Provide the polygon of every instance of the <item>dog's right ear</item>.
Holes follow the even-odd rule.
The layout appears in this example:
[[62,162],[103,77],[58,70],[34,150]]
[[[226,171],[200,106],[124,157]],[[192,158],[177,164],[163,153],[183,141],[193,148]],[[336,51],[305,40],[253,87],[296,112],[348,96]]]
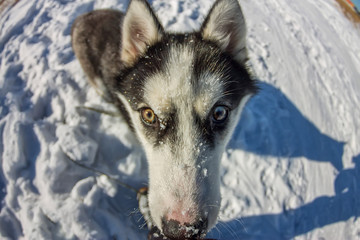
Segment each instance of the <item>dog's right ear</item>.
[[150,6],[145,0],[132,0],[130,3],[123,22],[122,29],[121,59],[126,66],[131,66],[146,50],[148,46],[157,42],[161,40],[161,39],[164,34],[164,30]]
[[203,39],[217,42],[221,49],[231,55],[234,59],[240,63],[244,63],[247,61],[248,57],[246,45],[246,26],[244,16],[240,6],[238,0],[217,0],[206,18],[201,28],[201,32]]

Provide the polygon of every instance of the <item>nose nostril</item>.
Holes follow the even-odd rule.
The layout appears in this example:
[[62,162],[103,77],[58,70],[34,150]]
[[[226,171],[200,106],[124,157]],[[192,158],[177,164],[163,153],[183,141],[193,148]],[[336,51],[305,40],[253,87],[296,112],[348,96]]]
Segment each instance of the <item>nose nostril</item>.
[[183,239],[185,236],[186,231],[185,227],[182,227],[182,226],[179,222],[174,220],[170,220],[168,221],[164,220],[162,224],[163,226],[163,231],[164,235],[172,239]]
[[163,233],[166,237],[176,240],[191,239],[196,239],[202,236],[206,231],[206,221],[199,221],[195,224],[186,224],[188,223],[182,224],[175,220],[167,220],[163,219],[162,223]]

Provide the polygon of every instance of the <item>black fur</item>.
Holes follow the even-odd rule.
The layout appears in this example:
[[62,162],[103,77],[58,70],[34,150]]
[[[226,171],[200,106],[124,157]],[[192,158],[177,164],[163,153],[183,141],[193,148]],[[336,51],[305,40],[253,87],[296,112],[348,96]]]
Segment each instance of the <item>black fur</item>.
[[[247,70],[247,67],[235,61],[226,53],[222,52],[216,43],[202,40],[199,33],[194,33],[190,34],[169,34],[164,36],[162,41],[157,43],[149,48],[147,52],[140,58],[134,66],[124,69],[120,75],[116,78],[116,85],[110,92],[121,92],[131,104],[133,110],[138,110],[139,104],[144,103],[143,94],[143,87],[146,79],[158,73],[166,71],[164,62],[169,58],[170,49],[175,45],[181,45],[192,46],[195,55],[193,65],[193,70],[192,85],[195,92],[198,88],[200,77],[204,72],[213,72],[215,73],[224,72],[224,84],[226,87],[223,98],[220,100],[219,105],[223,102],[230,103],[230,109],[235,108],[244,96],[250,93],[255,93],[257,89],[255,82]],[[175,131],[160,130],[160,127],[151,127],[147,128],[147,136],[153,140],[155,146],[159,145],[160,142],[164,142],[169,140],[174,141],[175,137],[168,134],[176,134],[176,117],[177,111],[174,106],[168,113],[169,117],[165,120]],[[209,119],[210,115],[205,121],[198,116],[195,124],[204,132],[204,140],[212,145],[215,144],[214,139],[214,135],[225,129],[225,125],[214,126]]]
[[[150,15],[145,15],[154,19],[155,29],[149,34],[145,29],[141,29],[141,21],[132,25],[134,14],[129,14],[129,19],[121,12],[113,10],[97,10],[79,17],[73,24],[72,33],[73,49],[90,81],[103,94],[104,98],[115,105],[133,131],[135,130],[128,111],[124,105],[139,113],[141,119],[141,111],[145,105],[151,106],[151,103],[146,103],[144,97],[144,87],[148,79],[157,74],[167,72],[166,64],[174,48],[183,47],[193,52],[192,63],[186,63],[193,67],[190,84],[195,96],[199,94],[202,76],[213,73],[217,76],[221,75],[222,84],[225,88],[223,95],[213,108],[220,104],[226,106],[229,114],[233,114],[231,110],[237,108],[241,100],[248,94],[254,94],[257,90],[256,83],[247,69],[246,62],[247,55],[246,51],[236,57],[237,51],[241,51],[245,48],[243,36],[239,37],[241,31],[237,31],[238,35],[226,32],[220,40],[224,40],[229,35],[233,37],[231,47],[226,47],[223,41],[203,39],[204,34],[202,31],[210,19],[207,17],[200,31],[187,34],[175,34],[165,33],[162,27],[148,3],[144,0],[135,0],[149,10]],[[190,113],[189,119],[193,119],[194,131],[202,136],[196,136],[195,143],[200,150],[193,160],[197,163],[202,159],[206,159],[207,148],[217,146],[216,140],[223,141],[228,134],[227,122],[217,122],[213,120],[213,109],[209,109],[209,115],[205,117],[198,114],[195,108]],[[176,151],[180,151],[183,140],[178,138],[185,137],[180,133],[179,120],[180,111],[175,104],[171,105],[162,122],[165,128],[159,124],[151,125],[144,124],[146,140],[152,142],[154,149],[159,147],[163,142],[178,147]],[[210,190],[204,186],[211,186],[210,178],[202,177],[198,168],[199,173],[195,174],[198,179],[199,188],[195,196],[199,202],[214,204],[218,195],[213,193],[214,199],[207,199],[207,192],[200,192],[205,189]],[[231,30],[234,25],[242,31],[245,26],[244,21],[237,26],[236,20],[243,20],[240,7],[233,18],[235,20],[224,30]],[[205,224],[191,223],[195,228],[204,231],[208,228]],[[173,152],[168,161],[178,160],[187,156],[176,156],[177,152]],[[215,7],[221,2],[226,3],[231,0],[218,0],[210,12],[220,13]],[[126,36],[135,36],[128,39],[122,39],[123,29]],[[145,40],[152,43],[144,49]],[[175,232],[176,236],[182,237],[184,233]],[[131,20],[129,24],[122,26],[125,17],[125,23]],[[122,48],[122,41],[129,47]],[[216,171],[208,174],[216,176]],[[142,17],[136,15],[135,20]],[[101,87],[96,79],[100,79]],[[207,34],[212,33],[211,27]],[[133,7],[129,13],[134,13]],[[169,231],[173,231],[172,224]],[[241,40],[239,45],[236,40]],[[158,88],[164,87],[159,84]],[[142,41],[146,37],[150,38]]]
[[[207,41],[202,39],[200,32],[188,34],[164,34],[162,41],[150,46],[146,52],[130,67],[126,67],[120,60],[121,40],[122,23],[125,15],[119,11],[111,10],[97,10],[77,18],[73,25],[72,32],[72,39],[75,52],[84,70],[87,74],[91,83],[95,77],[101,78],[106,88],[105,98],[109,101],[114,103],[122,114],[130,127],[133,128],[128,113],[116,94],[119,93],[123,94],[131,104],[133,110],[138,110],[138,104],[143,102],[142,92],[144,81],[150,76],[164,70],[164,62],[168,58],[170,48],[174,45],[183,45],[192,46],[195,52],[193,75],[193,87],[196,91],[199,78],[204,71],[226,72],[226,95],[223,100],[233,104],[234,108],[246,94],[256,92],[256,84],[248,72],[246,66],[234,61],[230,55],[221,51],[216,42]],[[198,121],[199,128],[204,129],[206,139],[212,142],[212,135],[216,129],[211,127],[208,121]],[[149,129],[149,137],[153,131],[155,145],[166,137],[167,133],[159,133],[157,129]],[[150,12],[154,18],[158,28],[163,29],[150,7],[148,3],[144,1]],[[77,51],[76,45],[79,44],[87,46]],[[111,51],[111,49],[119,49],[119,51]],[[206,19],[203,25],[206,25]],[[175,115],[175,112],[169,114]]]

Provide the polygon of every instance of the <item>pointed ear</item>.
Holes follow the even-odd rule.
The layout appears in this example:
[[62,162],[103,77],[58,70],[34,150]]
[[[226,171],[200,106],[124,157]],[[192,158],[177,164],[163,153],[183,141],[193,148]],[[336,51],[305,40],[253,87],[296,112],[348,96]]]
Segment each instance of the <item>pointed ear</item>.
[[164,34],[164,31],[156,16],[146,0],[132,0],[129,5],[128,9],[126,13],[122,27],[122,39],[121,60],[128,66],[132,65],[146,50],[148,46],[160,40]]
[[248,58],[247,50],[246,45],[246,25],[244,17],[240,6],[237,0],[217,0],[206,18],[201,28],[201,33],[204,40],[208,40],[217,42],[222,50],[228,53],[237,61],[242,64],[246,62]]

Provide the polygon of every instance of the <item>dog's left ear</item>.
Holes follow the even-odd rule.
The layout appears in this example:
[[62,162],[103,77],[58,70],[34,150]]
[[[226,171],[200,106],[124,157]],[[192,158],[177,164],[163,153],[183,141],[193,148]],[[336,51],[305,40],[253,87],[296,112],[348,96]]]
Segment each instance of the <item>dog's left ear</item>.
[[131,66],[140,56],[146,52],[148,46],[161,40],[161,39],[164,34],[164,30],[150,6],[145,0],[132,0],[129,5],[128,9],[124,18],[122,28],[122,40],[121,59],[127,66]]
[[248,59],[246,44],[246,25],[244,17],[240,6],[237,0],[217,0],[206,18],[201,28],[201,34],[204,40],[208,40],[217,42],[222,50],[228,53],[237,61],[242,64],[246,62]]

